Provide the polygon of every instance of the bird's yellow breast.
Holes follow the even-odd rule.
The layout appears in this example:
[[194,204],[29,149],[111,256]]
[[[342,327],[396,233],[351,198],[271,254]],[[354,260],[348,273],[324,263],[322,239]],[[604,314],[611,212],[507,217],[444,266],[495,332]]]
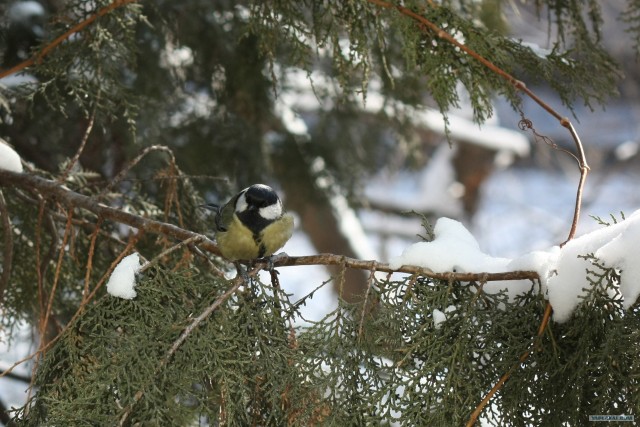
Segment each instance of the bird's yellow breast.
[[227,226],[227,231],[222,232],[218,232],[216,236],[219,249],[224,257],[231,260],[248,260],[271,255],[283,246],[290,238],[292,234],[294,225],[293,218],[290,214],[287,213],[267,226],[256,235],[240,221],[238,217],[234,214],[231,221]]
[[270,256],[284,246],[291,237],[293,232],[294,226],[293,216],[289,214],[284,214],[282,217],[265,227],[261,234],[261,241],[265,248],[265,254],[261,256]]

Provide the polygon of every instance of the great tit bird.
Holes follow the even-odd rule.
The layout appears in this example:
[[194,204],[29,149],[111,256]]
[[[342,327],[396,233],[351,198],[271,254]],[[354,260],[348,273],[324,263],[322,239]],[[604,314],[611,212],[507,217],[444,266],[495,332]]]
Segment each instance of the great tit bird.
[[269,186],[262,184],[255,184],[242,190],[223,206],[205,205],[207,208],[215,210],[215,227],[217,244],[223,256],[231,261],[248,260],[270,256],[283,246],[292,236],[294,225],[293,217],[289,214],[283,212],[282,203],[275,191]]

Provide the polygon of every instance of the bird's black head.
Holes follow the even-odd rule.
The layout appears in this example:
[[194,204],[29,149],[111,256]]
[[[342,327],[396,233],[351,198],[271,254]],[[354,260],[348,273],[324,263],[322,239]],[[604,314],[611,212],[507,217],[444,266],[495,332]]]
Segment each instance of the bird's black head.
[[255,184],[241,191],[236,201],[235,208],[236,213],[242,222],[248,227],[255,232],[259,232],[267,225],[281,217],[283,212],[281,201],[275,191],[270,187],[263,184]]
[[246,189],[244,196],[247,204],[249,208],[258,209],[279,204],[279,198],[272,188],[263,184],[254,184]]

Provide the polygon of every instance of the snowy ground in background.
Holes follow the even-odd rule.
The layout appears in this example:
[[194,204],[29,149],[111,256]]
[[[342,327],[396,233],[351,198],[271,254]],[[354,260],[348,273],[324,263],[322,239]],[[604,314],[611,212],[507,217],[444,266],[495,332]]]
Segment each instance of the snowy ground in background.
[[[577,174],[567,177],[546,171],[509,169],[494,174],[484,186],[482,203],[470,229],[479,242],[482,249],[493,256],[513,257],[561,243],[566,239],[570,228],[578,180]],[[628,216],[640,207],[640,173],[621,173],[606,175],[593,172],[587,177],[580,220],[576,235],[582,235],[601,226],[590,216],[597,216],[610,221],[610,213],[620,220],[620,210]]]
[[[483,190],[483,201],[472,223],[467,225],[478,241],[483,251],[494,256],[513,257],[561,243],[566,237],[570,226],[578,177],[537,170],[508,169],[496,173],[489,179]],[[587,179],[581,220],[578,229],[579,236],[600,226],[588,215],[596,215],[608,220],[611,213],[619,217],[620,210],[629,215],[640,207],[640,173],[618,173],[607,176],[591,173]],[[371,237],[372,249],[379,254],[379,259],[385,261],[390,257],[399,255],[406,246],[419,240],[416,234],[423,233],[418,219],[405,221],[364,213],[365,229],[380,229],[382,225],[402,229],[406,237],[382,239],[378,237]],[[280,281],[285,290],[292,294],[291,301],[296,301],[311,291],[329,277],[326,271],[318,266],[280,268]],[[305,320],[320,320],[327,313],[337,307],[335,297],[330,284],[320,288],[301,310]],[[0,343],[0,370],[29,353],[29,331],[20,331],[22,339],[7,352],[4,336]],[[24,382],[3,378],[0,381],[0,395],[4,403],[10,406],[21,406],[26,396]],[[301,233],[296,233],[284,249],[290,255],[310,255],[315,253],[307,237]],[[17,368],[18,373],[28,375],[28,365]]]

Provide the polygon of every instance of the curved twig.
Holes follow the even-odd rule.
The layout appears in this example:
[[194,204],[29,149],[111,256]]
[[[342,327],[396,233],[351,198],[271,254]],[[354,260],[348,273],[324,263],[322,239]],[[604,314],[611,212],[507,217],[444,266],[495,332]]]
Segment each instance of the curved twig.
[[40,330],[40,345],[42,346],[46,345],[46,332],[49,320],[51,316],[56,291],[60,276],[62,264],[64,259],[64,256],[67,250],[67,243],[73,232],[72,227],[73,209],[69,210],[63,238],[59,248],[59,253],[52,286],[50,292],[48,301],[44,313],[41,313]]
[[85,275],[82,301],[85,302],[89,294],[89,282],[91,274],[92,268],[93,258],[95,251],[95,247],[98,235],[99,235],[101,230],[101,226],[103,219],[99,216],[95,226],[95,228],[91,235],[90,241],[90,245],[85,270]]
[[577,160],[578,158],[581,175],[578,187],[576,201],[570,234],[567,241],[573,238],[579,220],[583,187],[589,168],[584,152],[584,149],[579,137],[569,119],[561,115],[539,97],[522,82],[511,75],[461,42],[441,28],[421,15],[399,4],[393,4],[383,0],[366,0],[370,3],[386,9],[393,9],[419,23],[425,31],[429,31],[439,38],[448,42],[455,46],[468,55],[482,64],[494,73],[505,79],[517,89],[525,94],[559,122],[564,127],[569,131],[574,142],[578,153]]
[[163,251],[151,260],[142,265],[138,273],[142,273],[151,267],[156,264],[163,258],[169,254],[173,252],[186,246],[192,245],[204,240],[206,237],[202,235],[195,235],[172,246]]
[[58,179],[59,182],[64,182],[67,178],[74,166],[78,161],[86,145],[94,125],[96,115],[97,107],[95,104],[88,122],[87,127],[84,134],[80,145],[73,158],[69,162],[66,168],[63,172]]
[[[527,360],[533,348],[529,348],[520,356],[517,363],[515,364],[504,374],[500,378],[477,406],[466,424],[466,427],[473,427],[484,409],[491,399],[504,384],[519,367],[523,363]],[[550,319],[552,312],[552,306],[547,302],[542,320],[537,331],[536,339],[539,339],[543,334]],[[534,346],[535,342],[530,345]]]
[[105,194],[115,187],[118,183],[122,181],[129,171],[139,163],[145,156],[154,151],[160,151],[165,152],[169,154],[172,166],[175,166],[175,157],[172,150],[169,147],[161,145],[154,145],[147,147],[137,156],[127,164],[125,168],[122,169],[114,179],[110,181],[108,185],[102,190],[101,195]]
[[[557,120],[564,127],[569,131],[576,147],[577,156],[561,148],[579,162],[580,174],[571,226],[567,240],[560,245],[563,246],[575,236],[580,215],[583,189],[589,169],[582,144],[578,135],[568,118],[562,116],[547,104],[520,81],[459,41],[441,28],[421,15],[399,4],[393,4],[383,0],[367,0],[368,2],[387,9],[394,9],[419,23],[425,31],[430,31],[438,37],[455,46],[485,66],[494,73],[504,78],[517,89],[524,93]],[[508,379],[516,368],[529,357],[530,352],[528,349],[520,358],[519,363],[504,374],[476,408],[468,421],[467,426],[473,426],[493,395],[497,392]],[[538,337],[542,335],[548,323],[552,310],[551,304],[547,303],[542,321],[539,327]]]

